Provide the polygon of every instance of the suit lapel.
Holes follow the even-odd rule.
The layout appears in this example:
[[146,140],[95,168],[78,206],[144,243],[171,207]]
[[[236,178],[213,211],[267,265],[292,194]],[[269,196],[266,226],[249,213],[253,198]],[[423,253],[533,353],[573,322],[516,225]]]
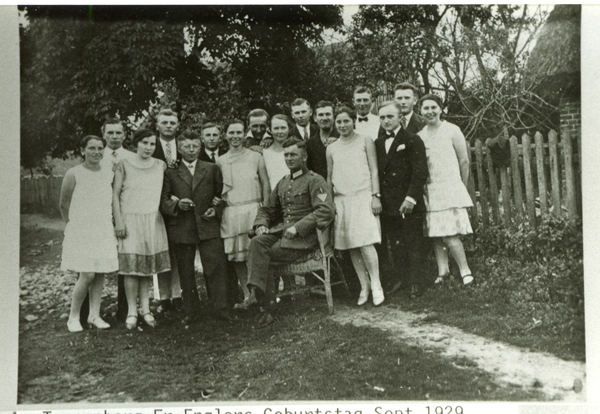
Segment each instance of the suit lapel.
[[206,174],[207,173],[207,169],[206,168],[200,160],[197,160],[195,170],[192,182],[192,191],[194,191],[197,186],[202,180]]
[[179,166],[178,169],[178,174],[181,179],[187,184],[191,187],[192,187],[192,183],[193,179],[191,174],[187,166],[182,162]]
[[[383,168],[385,169],[394,155],[400,145],[404,142],[404,133],[403,129],[400,129],[397,135],[394,139],[390,148],[385,157]],[[384,143],[384,152],[385,150],[385,141]]]

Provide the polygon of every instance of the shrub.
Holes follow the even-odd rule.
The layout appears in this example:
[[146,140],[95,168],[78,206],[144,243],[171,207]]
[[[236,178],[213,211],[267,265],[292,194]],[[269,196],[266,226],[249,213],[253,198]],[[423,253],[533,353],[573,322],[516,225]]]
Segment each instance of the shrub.
[[512,287],[511,292],[517,296],[524,295],[530,301],[555,303],[567,303],[583,312],[583,246],[582,229],[580,223],[573,225],[563,218],[548,215],[543,217],[536,231],[527,221],[511,227],[497,226],[478,229],[473,240],[473,248],[485,262],[488,269],[485,273],[491,278],[500,273],[497,268],[505,259],[516,260],[521,263],[521,271],[510,270],[510,274],[503,274],[504,280],[486,280],[490,286],[501,284],[504,289]]

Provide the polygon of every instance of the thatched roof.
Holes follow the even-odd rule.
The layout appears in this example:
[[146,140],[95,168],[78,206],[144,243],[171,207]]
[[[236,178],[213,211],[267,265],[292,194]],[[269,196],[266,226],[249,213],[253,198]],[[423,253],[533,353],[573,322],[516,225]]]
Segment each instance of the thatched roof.
[[580,48],[581,28],[581,5],[556,5],[539,33],[536,44],[530,55],[528,66],[530,73],[540,79],[564,75],[574,75],[580,73],[580,64],[581,52]]

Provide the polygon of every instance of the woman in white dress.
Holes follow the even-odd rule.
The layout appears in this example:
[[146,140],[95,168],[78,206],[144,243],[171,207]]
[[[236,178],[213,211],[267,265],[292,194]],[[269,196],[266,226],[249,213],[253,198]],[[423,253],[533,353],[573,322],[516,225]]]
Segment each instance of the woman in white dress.
[[100,309],[104,278],[104,274],[118,271],[117,242],[112,221],[112,169],[102,168],[100,164],[106,143],[104,139],[90,135],[82,139],[80,147],[84,158],[83,163],[68,170],[62,184],[59,205],[62,217],[66,223],[61,266],[63,270],[77,272],[79,276],[74,288],[67,327],[70,332],[78,332],[83,330],[80,321],[80,312],[81,306],[89,290],[90,303],[88,323],[99,329],[106,329],[111,326],[100,317]]
[[458,126],[440,119],[443,105],[441,99],[435,95],[429,94],[422,97],[419,103],[421,115],[425,117],[427,124],[418,134],[425,144],[429,173],[429,177],[424,189],[424,201],[426,209],[425,220],[425,236],[433,238],[434,249],[439,273],[435,283],[440,284],[450,276],[447,247],[457,262],[464,286],[471,284],[474,280],[467,262],[463,246],[459,236],[472,233],[467,208],[472,207],[473,203],[466,188],[469,175],[468,149],[465,138]]
[[232,262],[244,295],[244,302],[235,305],[236,309],[245,309],[256,303],[256,298],[251,293],[247,286],[248,272],[246,264],[250,240],[248,234],[252,228],[258,210],[268,199],[270,192],[269,179],[263,158],[260,153],[248,149],[243,146],[245,139],[245,127],[242,120],[231,120],[226,127],[226,138],[230,147],[228,152],[218,158],[216,164],[220,168],[223,179],[223,186],[222,199],[225,204],[221,220],[221,236],[224,242],[224,248],[230,262]]
[[272,145],[268,148],[263,150],[262,153],[264,159],[265,165],[269,179],[271,190],[272,191],[281,179],[285,176],[289,174],[289,169],[286,164],[283,153],[283,143],[287,139],[292,126],[290,119],[286,115],[280,114],[272,116],[271,123],[271,133],[274,139]]
[[381,201],[373,195],[379,193],[379,180],[375,145],[372,139],[356,133],[354,129],[356,114],[354,110],[345,106],[335,109],[334,121],[341,138],[327,146],[326,152],[327,166],[327,182],[332,188],[336,210],[334,229],[334,248],[341,250],[350,250],[351,259],[361,284],[361,290],[358,301],[358,306],[366,304],[371,292],[374,305],[378,306],[385,300],[379,277],[378,256],[374,245],[381,242],[381,230],[378,216],[382,211]]
[[153,274],[159,274],[170,270],[170,265],[167,236],[162,216],[159,211],[160,199],[164,172],[167,167],[164,161],[152,158],[156,145],[156,133],[145,128],[135,131],[132,142],[137,154],[133,157],[120,161],[116,168],[113,186],[113,210],[116,234],[119,239],[119,273],[125,276],[124,281],[128,307],[128,315],[126,319],[126,328],[131,330],[137,326],[138,306],[137,302],[139,297],[140,315],[148,326],[155,327],[156,322],[149,308],[149,289]]

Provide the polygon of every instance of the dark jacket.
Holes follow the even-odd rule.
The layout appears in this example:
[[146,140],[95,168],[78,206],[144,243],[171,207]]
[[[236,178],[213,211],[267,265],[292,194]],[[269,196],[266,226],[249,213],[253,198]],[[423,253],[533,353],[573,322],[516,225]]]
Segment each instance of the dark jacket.
[[[223,186],[220,170],[216,165],[198,160],[195,169],[193,178],[187,166],[182,162],[176,169],[167,169],[165,172],[161,197],[160,210],[165,218],[169,240],[174,243],[197,243],[201,240],[205,240],[220,237],[220,219],[223,207],[214,207],[217,213],[216,217],[206,219],[202,217],[207,210],[212,207],[213,198],[221,195]],[[195,206],[187,212],[179,209],[177,200],[173,196],[179,199],[187,198],[192,200]]]
[[[313,171],[322,176],[323,178],[327,179],[326,148],[321,139],[320,132],[320,128],[316,135],[312,136],[306,143],[307,153],[308,157],[307,164],[308,169]],[[339,138],[339,133],[334,127],[331,132],[330,137]]]
[[[151,156],[154,158],[160,159],[161,160],[168,164],[166,160],[166,157],[161,143],[157,133],[155,153]],[[180,151],[176,151],[176,154],[172,154],[175,156],[178,163],[181,161],[182,157],[181,153],[178,152]]]
[[[289,137],[295,137],[301,140],[303,140],[303,139],[302,135],[301,135],[297,125],[295,125],[291,130],[289,134]],[[320,129],[317,125],[313,124],[309,124],[310,135],[309,140],[318,134]]]
[[[422,130],[426,126],[426,122],[424,118],[414,112],[406,128],[407,131],[411,133],[416,134]],[[378,137],[385,133],[385,129],[380,126]]]
[[424,186],[428,178],[428,171],[425,147],[420,137],[403,129],[400,129],[387,154],[385,148],[386,133],[380,134],[375,143],[377,153],[381,198],[383,210],[382,214],[393,216],[400,216],[399,209],[407,196],[412,197],[417,203],[413,210],[415,212],[425,212],[423,198]]

